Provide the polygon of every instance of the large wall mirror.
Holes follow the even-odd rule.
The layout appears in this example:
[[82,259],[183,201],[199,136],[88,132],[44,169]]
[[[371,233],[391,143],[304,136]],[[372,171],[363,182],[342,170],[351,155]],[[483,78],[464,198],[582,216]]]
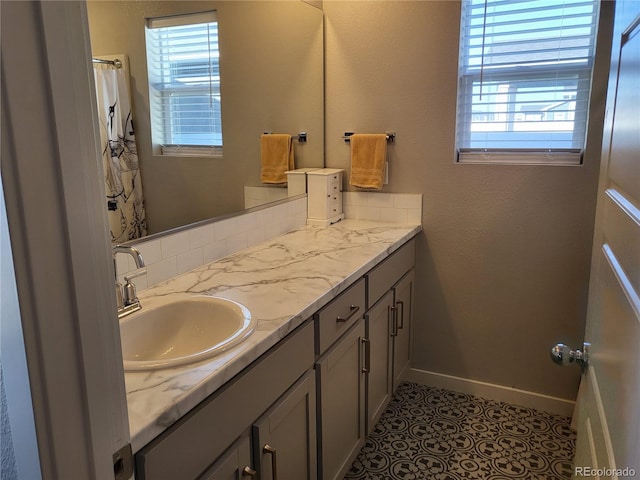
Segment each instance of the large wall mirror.
[[[295,168],[321,168],[324,162],[323,75],[323,14],[317,3],[290,0],[270,1],[221,0],[211,1],[162,0],[108,1],[88,0],[87,6],[92,53],[97,58],[127,54],[134,127],[145,202],[148,234],[154,234],[193,223],[241,211],[248,206],[245,201],[247,187],[271,188],[275,195],[264,195],[268,199],[286,196],[286,188],[262,185],[260,179],[260,136],[265,132],[297,134],[307,132],[306,143],[294,141]],[[152,144],[149,110],[149,99],[145,39],[146,19],[205,11],[216,10],[218,20],[223,151],[222,157],[160,155]]]

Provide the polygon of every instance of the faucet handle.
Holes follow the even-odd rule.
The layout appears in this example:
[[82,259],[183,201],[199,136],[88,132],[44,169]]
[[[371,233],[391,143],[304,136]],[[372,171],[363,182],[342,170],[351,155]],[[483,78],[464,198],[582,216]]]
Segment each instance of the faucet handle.
[[135,304],[139,304],[139,300],[137,297],[135,284],[128,282],[123,286],[123,305],[126,307]]
[[124,275],[124,280],[126,285],[131,283],[131,279],[139,277],[146,274],[148,269],[144,268],[140,268],[128,274]]
[[124,276],[125,283],[122,288],[123,288],[123,303],[125,307],[131,305],[140,303],[136,293],[136,289],[135,284],[131,283],[131,279],[141,276],[147,273],[147,268],[142,268],[135,271],[131,272],[131,274]]

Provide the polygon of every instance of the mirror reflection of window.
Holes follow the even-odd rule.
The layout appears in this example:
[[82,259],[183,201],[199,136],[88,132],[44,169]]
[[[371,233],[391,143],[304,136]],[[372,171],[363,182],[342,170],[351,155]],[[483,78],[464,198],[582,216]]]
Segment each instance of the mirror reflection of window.
[[220,99],[220,81],[218,27],[216,11],[147,19],[146,38],[152,132],[152,140],[155,146],[159,146],[161,154],[177,155],[222,156],[222,134]]

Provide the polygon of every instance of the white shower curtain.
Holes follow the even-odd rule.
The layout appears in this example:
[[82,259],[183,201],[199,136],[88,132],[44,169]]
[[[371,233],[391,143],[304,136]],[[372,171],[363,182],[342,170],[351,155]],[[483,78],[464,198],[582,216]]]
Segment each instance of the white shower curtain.
[[112,242],[117,243],[139,238],[147,234],[146,218],[135,137],[133,129],[127,73],[124,69],[109,65],[95,64],[94,69],[98,106],[102,152],[106,189],[106,199]]

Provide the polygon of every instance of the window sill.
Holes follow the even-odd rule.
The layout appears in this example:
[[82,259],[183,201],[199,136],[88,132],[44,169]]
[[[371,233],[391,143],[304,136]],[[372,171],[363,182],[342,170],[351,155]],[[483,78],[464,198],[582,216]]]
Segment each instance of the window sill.
[[457,155],[456,163],[475,164],[529,165],[575,166],[582,164],[583,151],[576,149],[540,150],[531,150],[469,149],[459,149]]
[[160,156],[187,157],[201,157],[222,158],[223,156],[222,146],[193,146],[171,145],[160,145],[159,152]]

